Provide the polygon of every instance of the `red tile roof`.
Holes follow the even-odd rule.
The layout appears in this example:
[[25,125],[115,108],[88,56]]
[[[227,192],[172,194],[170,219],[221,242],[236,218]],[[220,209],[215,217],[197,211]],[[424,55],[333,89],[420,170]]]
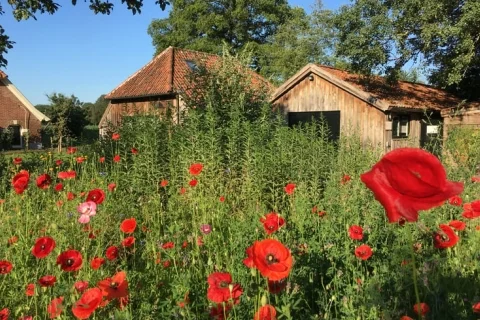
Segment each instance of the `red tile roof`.
[[4,72],[0,70],[0,79],[3,79],[8,77]]
[[385,79],[379,76],[370,78],[368,82],[359,75],[338,69],[321,65],[317,65],[323,70],[363,91],[369,93],[376,98],[382,100],[391,107],[397,107],[421,109],[431,109],[440,110],[457,106],[462,100],[443,90],[427,85],[403,81],[399,81],[397,85],[393,87],[386,84]]
[[[117,99],[153,96],[177,93],[188,90],[191,86],[189,83],[189,73],[191,72],[190,61],[194,65],[210,67],[220,61],[221,57],[211,54],[195,51],[171,47],[169,47],[151,60],[151,61],[127,79],[116,88],[106,95],[106,99]],[[253,75],[252,80],[255,83],[262,83],[271,86],[270,83],[257,74],[251,71]]]

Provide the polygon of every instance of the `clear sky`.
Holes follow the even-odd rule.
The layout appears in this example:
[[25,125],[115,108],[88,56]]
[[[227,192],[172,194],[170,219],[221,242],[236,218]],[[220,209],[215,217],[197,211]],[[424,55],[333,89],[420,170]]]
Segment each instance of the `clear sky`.
[[[155,0],[145,0],[141,14],[134,15],[119,1],[111,1],[116,5],[111,15],[95,15],[88,7],[88,2],[78,1],[76,6],[72,6],[70,0],[63,0],[64,5],[54,15],[38,14],[37,19],[18,22],[13,18],[6,1],[4,5],[5,14],[1,18],[1,23],[10,39],[16,43],[6,56],[8,63],[7,68],[3,70],[14,84],[34,105],[48,103],[46,95],[54,92],[75,95],[83,102],[94,102],[102,94],[109,92],[153,58],[154,49],[146,30],[152,19],[168,17],[169,8],[164,12],[154,4]],[[292,6],[301,6],[309,13],[317,0],[288,0]],[[337,9],[340,5],[349,3],[349,0],[323,0],[324,7],[328,9]]]

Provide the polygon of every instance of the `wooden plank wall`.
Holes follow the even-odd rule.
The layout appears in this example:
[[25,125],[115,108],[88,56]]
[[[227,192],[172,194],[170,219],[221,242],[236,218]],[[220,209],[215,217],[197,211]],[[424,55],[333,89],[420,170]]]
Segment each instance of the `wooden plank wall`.
[[463,126],[471,128],[480,129],[480,110],[476,110],[472,111],[468,111],[463,114],[461,114],[451,117],[447,115],[444,119],[443,135],[444,139],[448,136],[449,127],[451,128],[455,126]]
[[398,148],[405,147],[421,147],[421,123],[422,115],[418,113],[409,113],[410,118],[409,127],[410,125],[409,132],[409,138],[393,139],[392,136],[392,130],[387,131],[386,136],[387,145],[386,150],[387,152]]
[[123,116],[129,116],[133,115],[137,113],[142,114],[155,112],[161,115],[165,113],[167,107],[172,106],[174,107],[174,113],[176,108],[177,100],[176,98],[172,99],[168,99],[156,101],[144,101],[126,102],[122,102],[110,101],[100,124],[99,123],[100,130],[104,127],[110,123],[116,126],[120,124]]
[[376,146],[385,147],[385,114],[376,108],[318,76],[313,73],[313,81],[310,81],[308,76],[303,79],[296,85],[286,92],[274,102],[274,108],[282,110],[286,116],[288,112],[325,111],[340,111],[340,132],[341,136],[359,133],[363,142],[372,144]]

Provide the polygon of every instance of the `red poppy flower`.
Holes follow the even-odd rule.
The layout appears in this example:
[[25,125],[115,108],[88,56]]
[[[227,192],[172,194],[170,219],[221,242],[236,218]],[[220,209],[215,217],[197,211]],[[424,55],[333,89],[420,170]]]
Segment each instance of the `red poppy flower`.
[[414,319],[408,316],[403,316],[399,319],[402,320],[414,320]]
[[61,253],[57,258],[56,264],[61,266],[61,269],[68,272],[75,271],[79,270],[81,268],[83,260],[82,261],[82,256],[80,252],[76,250],[71,249]]
[[434,246],[439,249],[443,249],[455,246],[459,240],[459,238],[455,233],[453,229],[449,226],[441,223],[440,228],[441,228],[443,232],[442,233],[438,232],[437,231],[434,235]]
[[162,247],[164,249],[173,249],[175,245],[174,242],[167,242],[163,244]]
[[100,257],[95,257],[91,260],[90,265],[93,270],[97,270],[98,269],[105,263],[105,259],[104,259]]
[[0,310],[0,320],[8,320],[10,313],[9,309],[7,308],[3,308],[5,309]]
[[14,189],[17,194],[22,194],[24,191],[28,186],[29,179],[30,177],[28,171],[22,170],[12,178],[12,185]]
[[82,157],[77,157],[76,160],[77,163],[79,164],[83,163],[86,159],[87,158],[80,156]]
[[472,307],[474,313],[480,313],[480,302],[476,302],[478,303],[475,303]]
[[198,175],[202,172],[203,168],[203,164],[199,163],[195,163],[190,166],[189,171],[190,174],[196,176],[194,175]]
[[90,191],[89,192],[86,199],[87,203],[88,201],[92,201],[94,202],[98,205],[102,203],[105,199],[105,192],[101,189],[94,189]]
[[268,304],[263,306],[255,313],[254,320],[276,320],[276,308]]
[[463,207],[464,212],[462,214],[463,217],[469,219],[473,219],[479,217],[480,217],[480,200],[475,200],[477,201],[472,201],[474,202],[464,204]]
[[67,200],[69,201],[74,200],[76,196],[75,195],[75,194],[69,191],[67,194]]
[[105,255],[108,260],[114,260],[118,257],[119,253],[119,251],[117,247],[115,246],[111,246],[107,248],[106,253]]
[[463,201],[461,197],[457,195],[456,196],[450,197],[448,200],[448,202],[452,205],[457,206],[461,206]]
[[253,268],[255,267],[255,263],[253,259],[253,245],[252,245],[245,250],[247,255],[247,258],[244,259],[243,262],[244,265],[249,268]]
[[281,292],[286,288],[287,284],[287,278],[276,281],[268,280],[268,291],[273,294],[277,294]]
[[363,260],[367,260],[371,257],[373,253],[370,247],[370,246],[363,244],[361,245],[355,249],[355,256],[360,259]]
[[292,195],[294,192],[296,185],[297,184],[291,183],[290,183],[285,186],[284,190],[288,195]]
[[72,307],[72,311],[74,315],[77,319],[85,319],[89,318],[94,311],[98,308],[102,301],[103,297],[101,289],[97,288],[91,288],[84,292],[80,298]]
[[341,180],[341,184],[343,185],[350,181],[351,179],[352,178],[348,175],[347,174],[343,175],[343,176]]
[[109,191],[112,192],[116,189],[116,184],[114,183],[110,183],[107,188],[108,188]]
[[232,284],[232,278],[230,273],[215,272],[210,274],[207,280],[209,284],[207,291],[207,297],[210,301],[218,303],[226,302],[230,300],[230,299],[235,300],[239,298],[242,293],[242,287],[238,284]]
[[97,285],[102,291],[103,296],[108,300],[124,297],[128,295],[128,282],[126,279],[126,273],[123,271],[117,273],[111,278],[107,278],[99,282]]
[[414,304],[413,311],[416,313],[414,314],[425,316],[430,310],[429,306],[425,303]]
[[18,157],[15,157],[13,160],[13,164],[15,165],[19,165],[22,164],[22,158]]
[[112,136],[112,140],[116,141],[120,139],[120,134],[118,133],[113,133]]
[[474,176],[471,178],[471,182],[473,183],[480,182],[480,176]]
[[195,187],[197,185],[198,181],[195,179],[193,179],[189,181],[189,185],[192,187]]
[[220,196],[219,199],[219,201],[223,203],[225,201],[225,197],[224,196]]
[[5,274],[6,274],[10,273],[13,267],[13,266],[9,261],[5,260],[0,260],[0,275]]
[[219,303],[214,306],[211,307],[210,310],[209,314],[212,319],[219,320],[223,320],[227,318],[229,312],[232,308],[233,304],[231,302],[229,303]]
[[121,161],[121,159],[120,155],[115,155],[113,158],[113,162],[117,163]]
[[34,256],[39,259],[44,258],[50,254],[54,248],[55,248],[56,244],[54,239],[48,236],[44,236],[46,237],[41,237],[37,239],[31,251]]
[[57,177],[62,180],[69,179],[74,179],[76,176],[76,172],[72,170],[68,170],[70,171],[63,171],[58,173]]
[[54,189],[56,192],[60,192],[63,191],[63,184],[61,183],[59,183],[55,185]]
[[70,147],[72,146],[68,147],[67,148],[67,154],[73,154],[77,152],[77,148],[75,147]]
[[361,175],[361,179],[366,186],[373,191],[375,197],[385,208],[389,222],[397,222],[402,219],[409,221],[418,221],[418,210],[427,210],[440,205],[452,196],[460,194],[463,190],[463,183],[447,181],[445,170],[440,161],[433,155],[421,149],[411,148],[399,148],[388,153],[368,172]]
[[125,233],[129,234],[134,232],[136,228],[136,219],[134,218],[129,218],[131,219],[126,219],[122,222],[120,226],[120,230]]
[[253,246],[252,250],[255,267],[259,270],[262,275],[270,280],[279,280],[288,277],[292,267],[293,259],[289,250],[278,240],[270,239],[260,241],[256,241]]
[[162,181],[161,179],[160,186],[162,187],[166,187],[168,184],[168,180],[163,179]]
[[52,275],[46,275],[42,277],[38,280],[39,285],[42,287],[50,287],[54,285],[56,281],[56,277]]
[[133,246],[133,245],[135,242],[135,238],[132,236],[126,238],[121,242],[123,243],[121,243],[123,247],[129,247]]
[[11,245],[12,245],[18,242],[18,238],[17,236],[13,236],[8,239],[8,244]]
[[356,225],[352,225],[349,229],[349,237],[353,240],[362,240],[363,238],[363,228],[360,226]]
[[35,294],[35,284],[33,283],[29,283],[31,284],[27,284],[25,291],[25,294],[28,296],[34,296]]
[[55,161],[56,166],[60,166],[63,162],[63,161],[59,159]]
[[180,194],[182,195],[186,193],[186,188],[182,187],[179,191]]
[[275,212],[270,212],[272,213],[268,213],[265,217],[261,217],[260,220],[263,224],[265,230],[267,234],[271,234],[275,232],[281,227],[285,224],[285,220]]
[[53,319],[59,316],[62,312],[64,308],[63,306],[64,296],[53,299],[47,307],[47,311],[50,317],[50,319]]
[[86,281],[78,281],[74,283],[74,288],[80,293],[84,292],[88,287],[88,282]]
[[450,226],[455,229],[459,231],[461,231],[465,230],[466,224],[464,222],[457,220],[453,220],[449,222],[449,226]]
[[139,154],[138,153],[138,149],[134,148],[131,148],[131,153],[135,155]]
[[105,157],[100,157],[99,160],[100,163],[104,163],[105,161]]

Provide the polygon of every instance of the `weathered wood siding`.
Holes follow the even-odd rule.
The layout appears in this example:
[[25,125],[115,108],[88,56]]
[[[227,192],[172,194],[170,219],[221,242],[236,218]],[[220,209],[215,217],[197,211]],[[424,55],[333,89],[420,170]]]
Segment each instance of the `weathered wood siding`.
[[164,115],[169,107],[175,120],[177,116],[178,100],[176,96],[171,97],[156,99],[147,99],[142,101],[142,99],[120,100],[114,100],[110,101],[101,120],[99,125],[100,131],[100,135],[104,135],[104,129],[108,127],[109,125],[118,126],[121,122],[122,117],[137,114],[158,114],[159,116]]
[[331,83],[316,75],[312,74],[314,80],[310,80],[308,76],[304,78],[273,102],[274,108],[278,108],[283,111],[287,116],[288,112],[325,111],[340,111],[340,135],[360,134],[361,140],[365,143],[370,143],[376,146],[385,147],[385,114],[380,110]]
[[446,138],[449,130],[456,126],[462,126],[476,129],[480,129],[480,110],[474,110],[468,111],[452,116],[445,116],[444,119],[443,137]]
[[386,152],[399,148],[404,147],[421,147],[421,124],[422,114],[418,113],[408,113],[410,118],[409,125],[409,134],[408,138],[392,138],[392,132],[391,127],[387,125],[388,130],[386,132]]

